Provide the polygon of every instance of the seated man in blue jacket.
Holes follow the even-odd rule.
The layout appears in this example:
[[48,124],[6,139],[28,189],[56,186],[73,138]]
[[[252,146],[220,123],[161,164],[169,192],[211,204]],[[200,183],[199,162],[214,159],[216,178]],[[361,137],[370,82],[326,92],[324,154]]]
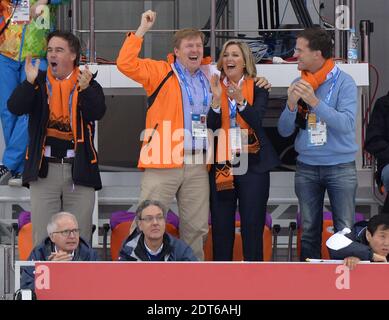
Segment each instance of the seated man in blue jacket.
[[126,261],[196,261],[198,260],[194,254],[192,249],[183,241],[172,236],[165,232],[166,224],[167,211],[159,201],[149,200],[144,200],[138,207],[136,213],[136,220],[137,227],[124,242],[119,254],[119,260]]
[[[98,260],[97,254],[83,238],[80,238],[80,229],[78,229],[78,223],[75,216],[73,214],[66,212],[61,212],[52,216],[51,220],[47,226],[48,237],[40,244],[33,249],[28,259],[31,261],[94,261]],[[34,267],[24,267],[22,273],[21,288],[34,290],[35,286],[34,279]]]
[[389,214],[382,213],[372,217],[368,223],[364,222],[360,222],[356,223],[352,231],[350,229],[346,228],[330,237],[326,243],[332,259],[344,259],[344,264],[351,269],[353,269],[359,261],[364,260],[375,262],[387,262],[389,257]]

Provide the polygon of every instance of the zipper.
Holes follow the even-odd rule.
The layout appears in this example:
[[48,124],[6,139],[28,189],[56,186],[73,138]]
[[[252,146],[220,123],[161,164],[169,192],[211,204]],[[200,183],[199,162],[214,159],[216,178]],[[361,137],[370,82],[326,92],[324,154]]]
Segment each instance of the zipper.
[[94,148],[92,141],[92,130],[90,125],[88,123],[89,136],[90,146],[94,156],[94,159],[91,160],[91,163],[97,163],[97,154]]

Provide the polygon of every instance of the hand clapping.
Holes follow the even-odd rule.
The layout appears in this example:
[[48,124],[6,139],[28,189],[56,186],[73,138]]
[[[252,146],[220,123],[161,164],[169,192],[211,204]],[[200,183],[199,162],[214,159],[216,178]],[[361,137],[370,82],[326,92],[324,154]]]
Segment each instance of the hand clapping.
[[78,83],[79,91],[85,90],[88,87],[91,80],[93,76],[90,70],[89,69],[88,65],[85,65],[85,69],[81,72],[81,70],[78,76]]

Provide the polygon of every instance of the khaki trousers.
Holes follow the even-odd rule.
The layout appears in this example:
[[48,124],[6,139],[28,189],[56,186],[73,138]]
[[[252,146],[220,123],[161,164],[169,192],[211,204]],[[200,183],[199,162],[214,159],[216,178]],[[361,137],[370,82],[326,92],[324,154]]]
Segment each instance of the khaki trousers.
[[193,250],[195,254],[200,260],[204,260],[204,256],[203,245],[208,233],[209,199],[209,179],[206,165],[202,164],[185,164],[183,168],[165,169],[146,169],[143,174],[141,186],[140,202],[144,200],[157,200],[162,202],[168,209],[176,196],[179,213],[179,230],[180,238],[188,244]]
[[61,164],[53,163],[49,163],[48,176],[45,178],[40,178],[36,181],[30,182],[30,193],[32,214],[31,216],[32,220],[33,236],[34,246],[40,243],[47,235],[47,224],[51,221],[51,216],[61,211],[66,211],[71,213],[76,216],[80,230],[80,234],[86,241],[90,241],[92,232],[92,217],[95,199],[95,192],[94,188],[86,187],[73,184],[71,169],[72,165],[67,163]]

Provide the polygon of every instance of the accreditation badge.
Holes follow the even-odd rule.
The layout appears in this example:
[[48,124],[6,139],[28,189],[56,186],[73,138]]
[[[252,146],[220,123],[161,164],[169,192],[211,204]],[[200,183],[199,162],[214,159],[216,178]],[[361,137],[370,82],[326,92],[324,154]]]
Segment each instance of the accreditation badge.
[[30,21],[30,0],[20,0],[17,6],[16,6],[14,14],[13,13],[12,23],[17,24],[28,24]]
[[309,126],[308,129],[308,133],[309,141],[308,146],[320,146],[324,145],[327,141],[327,134],[326,123],[319,121],[321,122],[317,122],[315,126]]
[[231,150],[233,154],[240,153],[242,149],[242,135],[241,128],[238,126],[234,127],[231,127],[229,130],[230,142]]
[[196,139],[206,139],[208,135],[207,134],[207,115],[205,114],[192,114],[191,116],[192,132],[192,136]]

